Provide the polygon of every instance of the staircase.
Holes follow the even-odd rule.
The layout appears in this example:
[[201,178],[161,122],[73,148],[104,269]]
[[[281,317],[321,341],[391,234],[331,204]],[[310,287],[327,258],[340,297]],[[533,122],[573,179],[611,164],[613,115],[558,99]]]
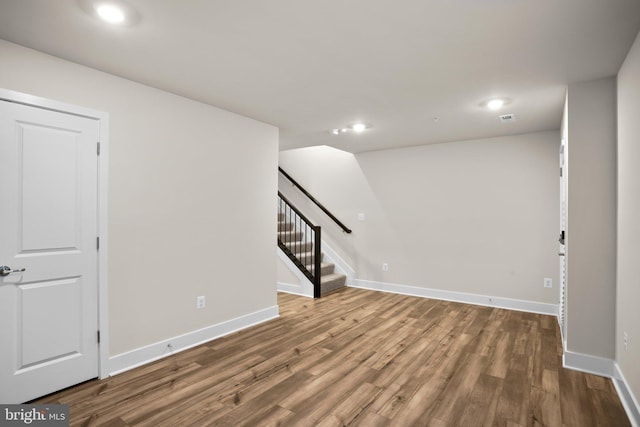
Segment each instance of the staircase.
[[[315,259],[313,244],[311,240],[305,238],[304,233],[297,228],[293,222],[287,221],[284,213],[279,213],[277,218],[278,222],[278,239],[295,257],[300,264],[304,266],[309,271],[314,271],[313,267]],[[320,275],[320,297],[333,292],[345,286],[346,280],[346,275],[335,272],[335,264],[327,262],[323,262],[324,254],[321,252]]]

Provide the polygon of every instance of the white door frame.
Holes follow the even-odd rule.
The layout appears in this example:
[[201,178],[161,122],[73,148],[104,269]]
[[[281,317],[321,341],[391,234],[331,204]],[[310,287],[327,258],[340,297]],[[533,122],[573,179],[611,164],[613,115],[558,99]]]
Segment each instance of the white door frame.
[[108,170],[108,155],[109,117],[108,113],[74,105],[0,88],[0,100],[7,101],[48,110],[94,119],[99,122],[99,132],[100,154],[98,158],[98,205],[97,209],[98,217],[98,234],[99,240],[97,284],[98,288],[98,324],[100,332],[99,355],[99,378],[105,378],[109,376],[109,349],[108,312]]
[[567,209],[568,204],[567,181],[567,152],[568,150],[566,137],[562,136],[559,154],[560,178],[559,176],[560,197],[559,206],[560,210],[559,229],[559,304],[558,316],[563,347],[566,341],[566,329],[567,307],[566,300],[567,290],[566,275],[567,229]]

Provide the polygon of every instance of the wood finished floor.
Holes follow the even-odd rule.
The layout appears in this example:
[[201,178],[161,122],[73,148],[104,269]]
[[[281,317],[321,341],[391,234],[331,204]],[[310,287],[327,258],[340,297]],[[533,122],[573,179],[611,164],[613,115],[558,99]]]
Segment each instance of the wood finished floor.
[[317,300],[285,294],[279,294],[280,318],[197,347],[105,380],[88,382],[34,402],[70,404],[71,426],[316,426],[538,426],[630,426],[610,380],[561,368],[559,329],[555,317],[348,288]]

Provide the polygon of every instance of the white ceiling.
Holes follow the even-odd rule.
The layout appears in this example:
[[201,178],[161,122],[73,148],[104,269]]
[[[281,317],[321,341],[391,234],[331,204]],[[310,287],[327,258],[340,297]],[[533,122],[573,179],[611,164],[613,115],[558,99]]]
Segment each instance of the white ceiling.
[[[0,38],[279,126],[282,149],[323,144],[353,152],[513,134],[559,128],[566,84],[615,75],[640,28],[640,0],[167,0],[127,0],[140,14],[137,24],[125,27],[111,27],[96,20],[80,7],[82,0],[0,0]],[[330,135],[329,130],[361,120],[374,126],[363,134]],[[511,103],[494,113],[480,106],[490,97],[508,97]],[[515,113],[518,121],[501,125],[498,114]]]

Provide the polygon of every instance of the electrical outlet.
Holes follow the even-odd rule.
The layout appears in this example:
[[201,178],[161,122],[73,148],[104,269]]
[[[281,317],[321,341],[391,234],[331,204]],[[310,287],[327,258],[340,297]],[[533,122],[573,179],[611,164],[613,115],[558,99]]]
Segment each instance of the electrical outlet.
[[361,221],[365,221],[365,214],[363,213],[358,213],[358,220]]
[[198,296],[197,299],[196,303],[196,307],[197,309],[201,309],[205,308],[206,303],[205,300],[205,296]]
[[629,344],[629,340],[627,332],[624,332],[623,335],[624,346],[624,350],[627,351],[628,349]]
[[387,271],[389,271],[389,265],[387,263],[383,263],[382,266],[382,270],[386,272]]
[[552,279],[550,278],[544,278],[544,287],[547,288],[552,288]]

